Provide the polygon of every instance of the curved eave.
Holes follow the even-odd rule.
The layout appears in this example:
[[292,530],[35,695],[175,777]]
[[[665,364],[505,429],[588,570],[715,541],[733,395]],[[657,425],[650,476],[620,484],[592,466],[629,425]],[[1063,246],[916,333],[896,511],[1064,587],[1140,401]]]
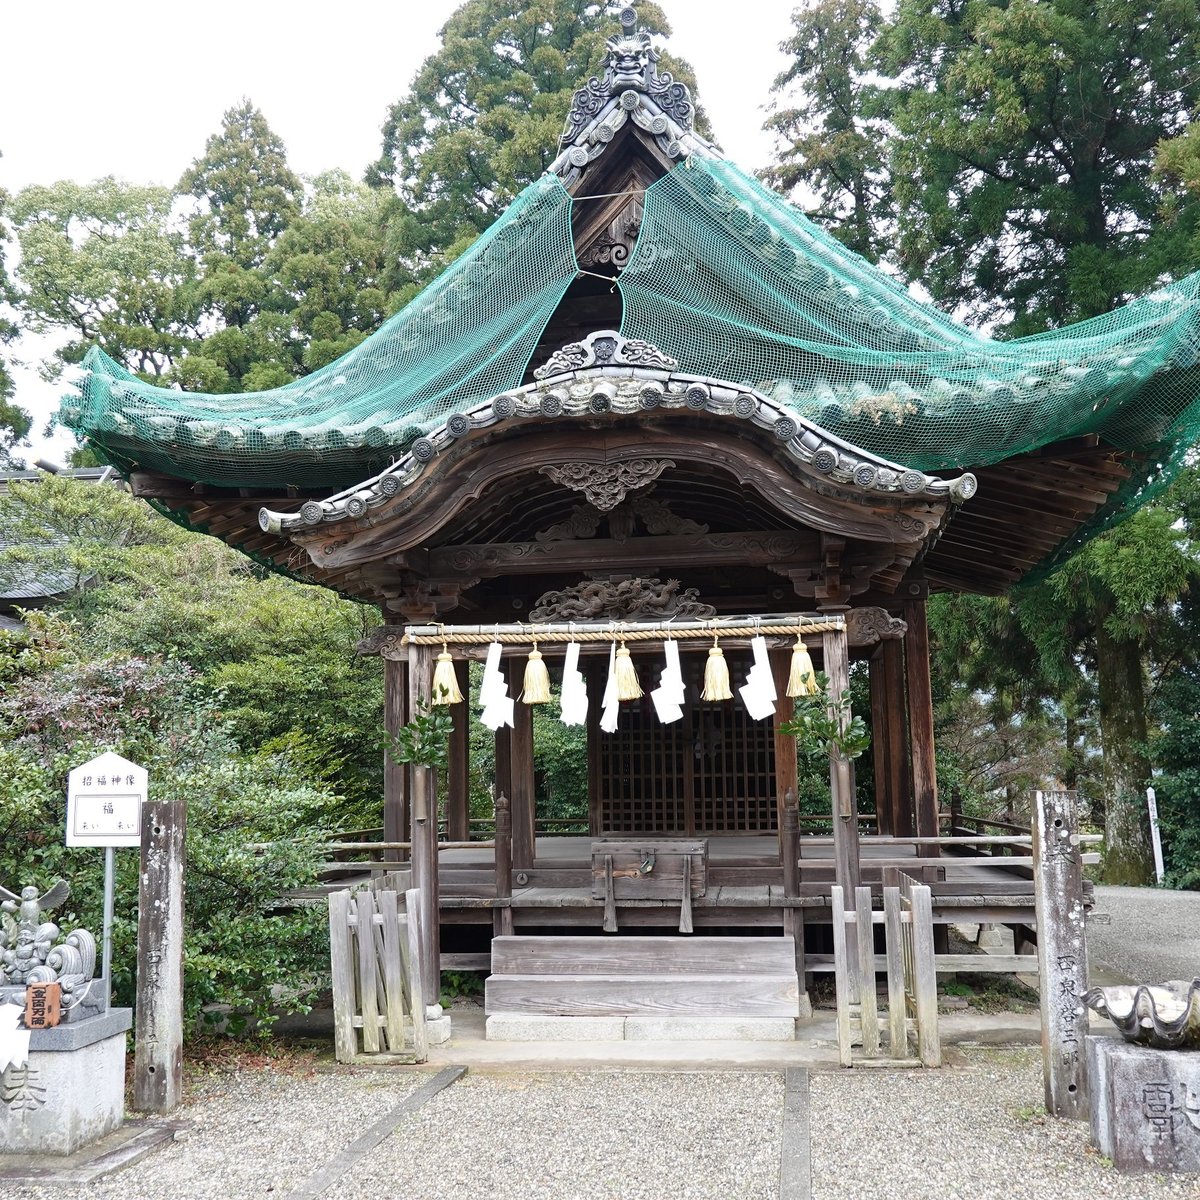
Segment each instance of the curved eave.
[[750,388],[704,377],[645,367],[599,366],[558,374],[500,395],[463,413],[452,414],[444,424],[418,440],[389,468],[323,501],[308,500],[297,513],[263,508],[258,519],[263,532],[296,537],[348,521],[370,526],[384,519],[433,466],[462,440],[509,421],[531,426],[541,422],[578,422],[581,432],[601,420],[658,413],[683,419],[703,415],[726,419],[733,425],[744,424],[768,434],[809,487],[829,487],[866,503],[899,499],[947,504],[963,501],[975,492],[975,477],[968,473],[947,480],[902,466],[842,440]]

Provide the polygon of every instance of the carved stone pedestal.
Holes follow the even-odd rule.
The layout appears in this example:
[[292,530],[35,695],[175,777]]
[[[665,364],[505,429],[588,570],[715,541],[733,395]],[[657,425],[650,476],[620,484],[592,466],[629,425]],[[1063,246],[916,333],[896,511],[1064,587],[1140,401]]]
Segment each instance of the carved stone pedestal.
[[131,1009],[109,1009],[104,1013],[49,1029],[32,1031],[27,1067],[8,1066],[0,1076],[0,1163],[3,1153],[68,1155],[119,1128],[124,1120],[125,1049],[126,1033],[131,1025]]
[[1200,1173],[1200,1051],[1150,1049],[1110,1037],[1088,1036],[1087,1045],[1092,1141],[1122,1172],[1161,1172]]

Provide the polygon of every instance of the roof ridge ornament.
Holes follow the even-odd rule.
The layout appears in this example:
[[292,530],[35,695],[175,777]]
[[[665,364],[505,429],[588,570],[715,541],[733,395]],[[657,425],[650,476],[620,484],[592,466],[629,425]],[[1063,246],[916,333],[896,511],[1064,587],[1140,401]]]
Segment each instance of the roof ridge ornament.
[[667,355],[650,342],[638,339],[628,339],[615,330],[600,330],[590,334],[579,342],[568,343],[558,350],[540,367],[533,371],[534,378],[540,380],[557,375],[596,366],[637,366],[669,371],[678,367],[678,361]]
[[696,152],[713,153],[715,148],[693,131],[695,107],[688,86],[676,80],[670,72],[658,70],[660,55],[652,46],[650,35],[637,27],[637,11],[631,3],[619,11],[620,32],[607,40],[607,64],[603,77],[592,76],[574,95],[560,143],[562,151],[551,168],[571,185],[585,166],[599,156],[628,119],[654,137],[665,154],[674,159]]

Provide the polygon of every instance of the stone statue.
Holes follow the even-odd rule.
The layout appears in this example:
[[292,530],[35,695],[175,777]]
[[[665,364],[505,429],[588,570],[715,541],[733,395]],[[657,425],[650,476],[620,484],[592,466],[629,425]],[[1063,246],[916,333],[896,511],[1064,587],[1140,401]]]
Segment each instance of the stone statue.
[[75,930],[60,941],[60,926],[42,917],[67,900],[69,885],[61,880],[41,896],[35,886],[25,886],[18,895],[0,886],[0,892],[5,898],[0,904],[0,1003],[9,1002],[23,1005],[25,988],[32,983],[57,982],[62,986],[63,1020],[69,1020],[72,1013],[104,1007],[103,990],[91,994],[96,957],[96,939],[85,929]]
[[41,923],[40,919],[43,912],[49,912],[58,907],[64,902],[69,894],[69,887],[65,880],[60,880],[44,894],[39,895],[37,887],[31,886],[24,887],[19,896],[0,885],[0,894],[6,898],[0,904],[0,911],[10,914],[17,914],[17,926],[22,929],[36,930]]

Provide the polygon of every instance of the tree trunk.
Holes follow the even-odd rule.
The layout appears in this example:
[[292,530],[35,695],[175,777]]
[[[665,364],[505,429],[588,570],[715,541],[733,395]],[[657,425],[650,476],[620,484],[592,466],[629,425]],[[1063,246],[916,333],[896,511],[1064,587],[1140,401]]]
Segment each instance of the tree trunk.
[[1150,830],[1144,790],[1152,773],[1146,750],[1145,688],[1140,649],[1135,641],[1114,638],[1106,631],[1103,611],[1097,619],[1097,644],[1100,726],[1103,749],[1103,771],[1105,826],[1104,878],[1108,884],[1141,885],[1154,883]]

